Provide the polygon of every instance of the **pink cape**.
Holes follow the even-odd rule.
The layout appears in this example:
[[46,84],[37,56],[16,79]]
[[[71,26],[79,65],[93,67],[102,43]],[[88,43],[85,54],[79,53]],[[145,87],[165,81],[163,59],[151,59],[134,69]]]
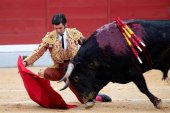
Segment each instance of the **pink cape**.
[[25,67],[22,62],[24,62],[23,61],[20,55],[18,59],[18,69],[23,81],[23,82],[28,94],[32,100],[38,104],[43,107],[50,108],[68,109],[70,108],[77,107],[76,105],[70,105],[66,104],[66,103],[60,95],[54,90],[53,89],[50,84],[49,80],[44,80],[46,79],[41,78],[26,68]]

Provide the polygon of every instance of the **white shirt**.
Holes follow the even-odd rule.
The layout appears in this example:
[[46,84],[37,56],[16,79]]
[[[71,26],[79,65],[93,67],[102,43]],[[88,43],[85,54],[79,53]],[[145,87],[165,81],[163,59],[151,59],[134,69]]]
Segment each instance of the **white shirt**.
[[[67,38],[66,29],[63,34],[64,42],[64,48],[66,51],[67,45]],[[62,43],[62,36],[59,34],[58,35],[59,39]]]
[[[64,48],[66,51],[67,47],[67,36],[66,29],[63,34],[64,42]],[[58,35],[59,39],[62,43],[62,36],[59,34]],[[78,43],[78,49],[81,47]]]

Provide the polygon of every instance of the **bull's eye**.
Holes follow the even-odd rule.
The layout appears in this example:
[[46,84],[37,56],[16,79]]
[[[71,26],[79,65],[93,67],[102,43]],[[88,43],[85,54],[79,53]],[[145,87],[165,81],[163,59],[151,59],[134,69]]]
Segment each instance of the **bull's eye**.
[[79,77],[77,76],[74,77],[74,82],[79,82]]
[[98,88],[99,86],[96,82],[94,85],[95,88]]

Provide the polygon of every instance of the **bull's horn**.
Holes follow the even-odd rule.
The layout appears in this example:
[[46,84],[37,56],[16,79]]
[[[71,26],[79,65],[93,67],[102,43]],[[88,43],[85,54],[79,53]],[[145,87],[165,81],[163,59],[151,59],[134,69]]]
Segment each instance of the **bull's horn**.
[[70,84],[70,80],[68,79],[67,79],[65,84],[63,88],[59,90],[61,91],[66,89]]
[[71,74],[74,68],[74,65],[71,63],[69,63],[68,68],[65,75],[63,76],[64,77],[57,82],[59,83],[66,80],[66,82],[65,86],[61,89],[59,90],[63,90],[66,89],[69,85],[70,84],[69,77]]
[[59,83],[67,79],[67,77],[68,79],[71,74],[74,68],[74,64],[70,63],[69,62],[68,68],[65,74],[62,79],[61,79],[57,82]]
[[69,63],[68,68],[66,72],[67,75],[68,73],[69,77],[72,72],[74,68],[74,64],[73,63]]
[[66,80],[65,75],[64,77],[60,79],[57,83],[59,83],[65,80]]

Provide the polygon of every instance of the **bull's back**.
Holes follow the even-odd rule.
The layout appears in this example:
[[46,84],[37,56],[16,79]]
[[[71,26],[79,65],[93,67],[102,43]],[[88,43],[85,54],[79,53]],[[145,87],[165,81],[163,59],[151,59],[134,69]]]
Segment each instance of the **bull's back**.
[[170,46],[170,21],[168,20],[137,20],[133,22],[130,24],[134,24],[136,23],[141,25],[141,26],[144,30],[144,34],[143,36],[145,37],[141,37],[144,41],[147,46],[148,49],[153,59],[157,57],[163,52]]
[[[170,45],[170,21],[168,20],[145,20],[129,20],[131,21],[127,21],[127,23],[135,33],[138,36],[142,39],[147,46],[150,52],[154,54],[158,54]],[[115,55],[120,56],[129,54],[130,50],[125,39],[122,35],[115,22],[113,22],[103,26],[97,30],[96,37],[97,43],[98,41],[99,46],[103,51],[107,51],[111,52]]]

